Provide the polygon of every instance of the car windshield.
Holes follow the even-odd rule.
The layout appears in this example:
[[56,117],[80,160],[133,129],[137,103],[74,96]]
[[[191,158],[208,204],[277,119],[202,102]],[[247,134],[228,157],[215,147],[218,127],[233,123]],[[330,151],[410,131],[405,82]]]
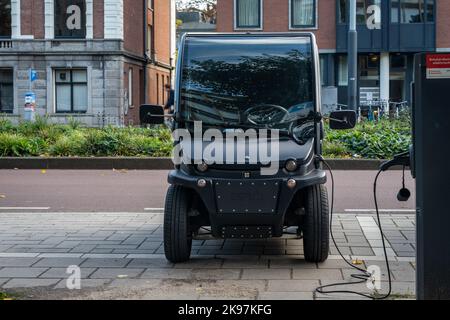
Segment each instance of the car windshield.
[[201,121],[207,125],[230,128],[237,127],[268,128],[295,131],[311,122],[314,116],[314,97],[312,45],[310,37],[297,36],[187,36],[184,50],[180,104],[180,110],[183,118],[188,121]]

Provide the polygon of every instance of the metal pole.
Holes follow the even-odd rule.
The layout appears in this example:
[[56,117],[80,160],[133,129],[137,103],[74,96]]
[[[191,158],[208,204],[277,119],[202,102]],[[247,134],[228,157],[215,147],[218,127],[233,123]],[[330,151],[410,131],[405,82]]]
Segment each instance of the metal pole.
[[350,20],[348,38],[348,105],[350,110],[358,111],[357,94],[357,70],[358,48],[358,42],[356,24],[356,0],[350,0],[350,13],[349,18]]

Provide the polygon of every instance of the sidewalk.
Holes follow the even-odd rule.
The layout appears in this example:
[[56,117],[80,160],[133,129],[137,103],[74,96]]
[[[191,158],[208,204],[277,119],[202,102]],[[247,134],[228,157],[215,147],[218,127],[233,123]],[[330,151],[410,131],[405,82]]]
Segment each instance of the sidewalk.
[[[192,262],[174,265],[165,261],[162,242],[162,214],[158,212],[142,213],[0,213],[0,285],[4,291],[16,293],[21,297],[39,299],[59,299],[63,298],[88,299],[293,299],[319,299],[354,298],[350,296],[322,295],[314,293],[316,286],[351,280],[350,275],[354,273],[337,255],[336,249],[332,246],[330,259],[322,264],[308,264],[302,259],[303,243],[298,239],[274,239],[259,241],[194,241]],[[389,246],[388,250],[394,282],[394,298],[413,298],[415,293],[415,216],[403,215],[383,215],[382,221]],[[353,260],[361,260],[364,264],[359,267],[375,265],[380,267],[386,280],[386,274],[380,236],[374,215],[341,214],[335,216],[333,228],[336,239],[343,253]],[[66,290],[67,272],[68,266],[80,266],[82,290]],[[344,288],[371,293],[364,284]],[[383,282],[382,292],[387,291],[387,283]]]

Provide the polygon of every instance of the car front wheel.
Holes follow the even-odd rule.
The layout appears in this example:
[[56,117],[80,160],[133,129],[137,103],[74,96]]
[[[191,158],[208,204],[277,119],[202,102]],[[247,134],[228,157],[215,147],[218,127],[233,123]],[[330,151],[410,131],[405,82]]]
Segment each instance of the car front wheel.
[[316,185],[306,189],[306,213],[303,226],[304,250],[305,260],[314,263],[323,262],[328,259],[330,244],[330,218],[327,188],[323,185]]
[[192,234],[189,222],[188,212],[189,208],[189,193],[187,189],[180,186],[170,186],[167,195],[166,200],[164,222],[164,243],[165,255],[168,260],[173,263],[179,263],[188,261],[190,259],[192,246]]

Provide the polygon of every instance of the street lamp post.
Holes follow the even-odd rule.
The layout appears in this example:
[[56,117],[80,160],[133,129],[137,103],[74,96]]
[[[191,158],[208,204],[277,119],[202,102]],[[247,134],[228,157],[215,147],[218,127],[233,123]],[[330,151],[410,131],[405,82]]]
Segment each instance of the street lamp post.
[[357,69],[358,47],[358,42],[356,24],[356,0],[349,0],[350,4],[350,14],[349,21],[350,19],[348,38],[348,105],[350,110],[357,111],[358,107],[357,98]]

